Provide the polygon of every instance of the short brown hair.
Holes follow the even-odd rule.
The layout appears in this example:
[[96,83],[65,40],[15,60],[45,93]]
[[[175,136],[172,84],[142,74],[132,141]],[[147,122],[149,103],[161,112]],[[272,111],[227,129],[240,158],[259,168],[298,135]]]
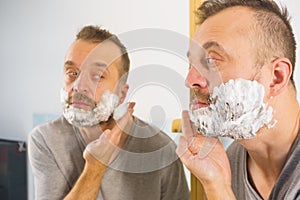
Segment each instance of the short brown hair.
[[256,62],[259,67],[269,61],[275,59],[279,57],[284,57],[288,58],[293,66],[291,80],[292,84],[295,86],[293,77],[296,59],[296,42],[294,34],[290,23],[290,19],[289,14],[286,7],[280,7],[272,0],[206,0],[196,11],[200,24],[205,21],[209,17],[214,15],[225,9],[236,6],[242,6],[248,8],[254,12],[254,19],[256,19],[253,25],[254,30],[256,35],[256,41],[254,41],[256,45]]
[[126,82],[130,66],[130,62],[126,47],[123,45],[117,36],[109,32],[108,30],[100,28],[99,26],[94,26],[90,25],[84,27],[80,30],[76,36],[76,40],[82,39],[83,40],[89,41],[95,43],[100,43],[106,40],[108,40],[114,43],[115,44],[119,47],[122,54],[121,59],[122,57],[122,67],[119,68],[120,77],[122,77],[122,81]]

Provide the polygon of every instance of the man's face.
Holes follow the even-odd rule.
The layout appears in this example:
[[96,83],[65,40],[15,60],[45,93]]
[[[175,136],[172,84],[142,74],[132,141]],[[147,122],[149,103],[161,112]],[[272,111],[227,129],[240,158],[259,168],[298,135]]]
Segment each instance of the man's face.
[[64,67],[64,77],[63,88],[68,93],[70,106],[90,111],[94,108],[101,98],[104,92],[108,90],[113,93],[116,93],[120,75],[118,69],[121,63],[121,53],[119,48],[113,43],[109,41],[105,41],[101,43],[93,43],[82,40],[76,40],[71,46],[66,55]]
[[[203,23],[195,34],[193,40],[195,41],[190,46],[188,55],[190,62],[190,69],[186,79],[187,86],[193,89],[195,93],[195,97],[192,110],[208,106],[208,98],[214,87],[227,82],[231,79],[243,78],[249,80],[257,80],[257,76],[258,70],[255,66],[255,45],[251,41],[251,31],[250,25],[253,19],[251,12],[246,8],[234,7],[225,10],[215,15],[210,17]],[[203,66],[203,61],[205,61],[207,66]],[[210,68],[208,71],[204,68]]]
[[270,65],[256,66],[257,62],[253,35],[254,31],[250,29],[253,19],[252,13],[249,9],[240,7],[232,7],[206,19],[194,36],[194,42],[191,43],[188,55],[190,62],[190,69],[186,79],[187,86],[193,89],[191,105],[191,118],[199,133],[204,135],[213,137],[217,136],[228,137],[236,139],[249,139],[255,137],[258,131],[265,125],[271,126],[272,115],[273,109],[265,104],[267,90],[272,76]]

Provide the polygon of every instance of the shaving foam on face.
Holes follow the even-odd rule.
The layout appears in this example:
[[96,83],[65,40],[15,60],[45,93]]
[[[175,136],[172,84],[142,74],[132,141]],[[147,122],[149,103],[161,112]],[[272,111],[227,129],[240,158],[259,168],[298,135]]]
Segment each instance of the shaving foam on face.
[[115,121],[117,121],[121,119],[126,113],[128,110],[129,103],[125,103],[121,104],[114,109],[113,117]]
[[89,111],[83,109],[77,108],[70,106],[69,101],[68,92],[63,89],[61,89],[61,101],[63,108],[63,114],[67,121],[72,124],[78,127],[89,127],[97,125],[101,122],[103,122],[107,121],[114,111],[117,106],[119,101],[119,97],[115,94],[114,94],[109,91],[105,91],[102,96],[99,102],[93,110]]
[[265,125],[269,125],[273,117],[273,109],[263,102],[264,94],[264,87],[256,81],[251,81],[243,79],[237,79],[235,80],[230,80],[226,83],[221,84],[219,87],[215,87],[210,97],[211,104],[207,107],[198,109],[190,112],[191,119],[194,123],[199,133],[211,137],[215,137],[219,136],[224,137],[229,137],[233,139],[249,139],[255,137],[258,130]]

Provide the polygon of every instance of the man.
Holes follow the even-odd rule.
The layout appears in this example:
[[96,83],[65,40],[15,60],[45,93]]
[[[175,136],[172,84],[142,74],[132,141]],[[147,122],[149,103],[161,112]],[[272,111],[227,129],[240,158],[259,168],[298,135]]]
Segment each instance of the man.
[[[187,111],[183,112],[183,129],[184,135],[180,139],[177,152],[183,162],[202,184],[208,199],[300,199],[300,162],[299,105],[296,98],[296,91],[293,76],[295,64],[295,40],[286,9],[280,9],[273,0],[207,0],[197,9],[201,24],[194,36],[194,41],[199,45],[198,50],[193,43],[189,50],[190,68],[186,80],[187,85],[194,91],[195,95],[191,108],[191,115],[195,123],[191,123]],[[221,143],[214,137],[223,135],[236,139],[228,149],[226,154]],[[262,95],[260,100],[246,112],[244,107],[259,99],[258,95]],[[196,66],[197,55],[203,67]],[[201,47],[206,53],[195,53],[195,49],[200,52]],[[215,71],[215,77],[207,71]],[[218,105],[225,99],[223,106]],[[228,119],[222,122],[218,119]],[[257,122],[263,122],[257,127]],[[194,115],[198,112],[203,115]],[[248,116],[243,119],[239,116]],[[205,55],[202,59],[199,55]],[[238,102],[238,98],[244,99]],[[234,106],[231,102],[237,102]]]
[[61,93],[63,109],[63,116],[36,128],[31,132],[29,142],[29,157],[32,167],[35,183],[35,199],[102,199],[107,200],[142,199],[146,200],[165,199],[188,199],[188,190],[181,161],[176,157],[174,144],[168,136],[155,128],[143,122],[132,115],[134,103],[123,103],[128,89],[126,82],[129,65],[129,59],[126,49],[116,36],[101,28],[94,26],[86,26],[77,34],[77,38],[70,47],[66,55],[64,66],[64,83]]

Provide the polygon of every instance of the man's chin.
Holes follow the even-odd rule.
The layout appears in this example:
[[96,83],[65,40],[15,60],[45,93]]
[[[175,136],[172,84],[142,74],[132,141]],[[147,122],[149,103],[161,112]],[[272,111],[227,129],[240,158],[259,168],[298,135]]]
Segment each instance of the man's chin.
[[101,122],[95,121],[88,121],[84,120],[86,121],[71,120],[67,119],[68,122],[73,125],[79,128],[90,128],[98,126],[100,123]]
[[65,109],[63,112],[63,114],[67,121],[71,124],[77,127],[93,127],[98,125],[102,122],[107,121],[109,118],[109,116],[98,116],[92,111],[87,111],[83,109],[75,108],[70,107],[69,109]]

